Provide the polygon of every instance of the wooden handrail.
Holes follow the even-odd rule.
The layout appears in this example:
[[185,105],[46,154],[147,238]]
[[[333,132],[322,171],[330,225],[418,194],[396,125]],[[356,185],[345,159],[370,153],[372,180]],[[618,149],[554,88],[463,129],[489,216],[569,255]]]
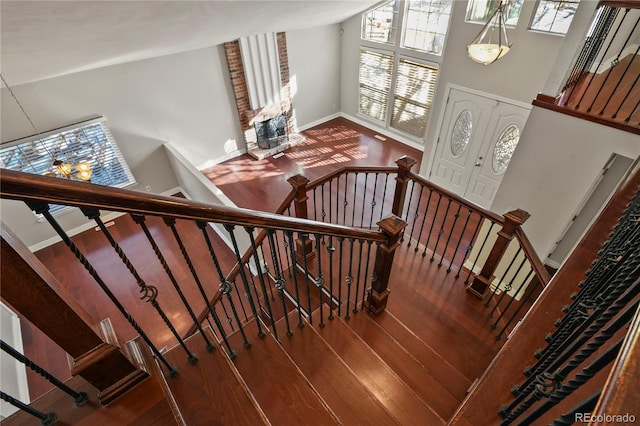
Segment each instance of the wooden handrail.
[[168,216],[178,219],[225,223],[242,226],[261,227],[268,227],[297,232],[316,233],[382,242],[386,239],[380,232],[318,222],[269,213],[240,208],[212,205],[174,197],[150,194],[129,190],[79,182],[3,169],[0,178],[0,195],[4,198],[20,200],[40,201],[50,203],[156,216]]
[[451,199],[477,213],[481,216],[497,224],[502,225],[504,224],[504,219],[503,217],[472,202],[463,198],[456,194],[425,179],[416,173],[410,172],[411,179],[442,194]]
[[515,232],[516,238],[518,239],[520,246],[536,275],[543,287],[546,287],[551,278],[550,274],[537,254],[534,249],[524,230],[520,227],[518,227]]

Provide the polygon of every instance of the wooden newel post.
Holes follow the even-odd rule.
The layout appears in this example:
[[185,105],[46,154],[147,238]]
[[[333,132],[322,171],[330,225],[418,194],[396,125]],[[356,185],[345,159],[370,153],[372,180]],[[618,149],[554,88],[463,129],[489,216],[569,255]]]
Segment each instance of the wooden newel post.
[[514,237],[516,229],[522,225],[530,216],[529,212],[519,209],[504,214],[505,220],[502,229],[498,232],[496,240],[484,264],[480,273],[476,275],[473,280],[466,288],[469,292],[482,299],[490,285],[494,277],[494,273],[502,258],[510,242]]
[[417,160],[404,156],[396,161],[398,168],[396,180],[396,185],[393,202],[392,210],[392,214],[401,217],[403,212],[404,203],[406,195],[410,172],[412,167],[417,163]]
[[81,376],[99,391],[100,403],[108,404],[148,377],[147,373],[139,369],[116,345],[103,340],[90,325],[92,321],[82,307],[72,298],[61,284],[25,245],[10,231],[2,224],[1,254],[2,294],[3,299],[68,353],[73,359],[72,374]]
[[386,236],[386,241],[377,247],[374,269],[374,274],[367,304],[369,312],[375,315],[379,314],[385,310],[389,293],[388,285],[393,263],[395,252],[404,229],[407,225],[407,222],[392,214],[377,222],[381,232]]
[[[308,219],[308,211],[307,202],[308,198],[306,185],[309,183],[309,179],[302,175],[298,174],[291,177],[287,180],[293,188],[296,193],[294,200],[295,212],[296,217],[302,219]],[[296,242],[296,259],[300,264],[304,263],[303,253],[306,253],[307,262],[315,256],[313,240],[309,238],[304,239],[304,241],[297,237]]]

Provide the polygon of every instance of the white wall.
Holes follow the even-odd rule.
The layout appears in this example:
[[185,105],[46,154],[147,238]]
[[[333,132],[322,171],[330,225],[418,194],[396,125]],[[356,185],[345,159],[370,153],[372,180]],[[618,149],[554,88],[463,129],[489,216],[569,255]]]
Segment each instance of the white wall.
[[541,108],[533,107],[517,148],[492,206],[492,211],[505,212],[519,207],[530,213],[531,217],[523,226],[537,253],[544,259],[590,187],[613,152],[634,159],[640,155],[640,144],[637,135]]
[[340,26],[337,24],[290,32],[286,32],[290,74],[291,81],[294,85],[293,100],[294,111],[297,121],[298,127],[302,128],[339,112],[340,108],[340,56],[341,44]]

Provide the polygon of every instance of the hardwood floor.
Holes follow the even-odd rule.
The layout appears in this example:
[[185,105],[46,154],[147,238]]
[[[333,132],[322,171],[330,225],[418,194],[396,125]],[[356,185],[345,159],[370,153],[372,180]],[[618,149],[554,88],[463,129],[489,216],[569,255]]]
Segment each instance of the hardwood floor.
[[[463,281],[453,275],[405,245],[398,255],[392,278],[389,316],[398,319],[417,340],[413,347],[425,345],[433,350],[433,357],[440,358],[438,362],[455,372],[451,383],[442,383],[445,388],[454,389],[460,399],[461,389],[481,374],[500,346],[489,327],[486,313],[480,301],[465,293]],[[245,156],[227,161],[206,171],[206,175],[240,207],[273,211],[291,189],[286,179],[295,173],[302,173],[312,180],[342,165],[391,165],[404,154],[421,161],[421,152],[389,139],[382,142],[369,130],[343,119],[336,119],[305,132],[308,142],[290,150],[282,158],[257,161]],[[175,339],[151,306],[139,300],[139,290],[135,280],[118,259],[106,239],[93,229],[72,238],[122,303],[159,348],[175,346]],[[37,256],[85,307],[96,322],[106,317],[110,318],[123,341],[134,338],[135,332],[64,246],[60,243],[39,251]],[[191,325],[191,321],[144,236],[128,215],[117,219],[109,228],[148,285],[158,286],[160,304],[181,335]],[[148,218],[148,225],[196,314],[203,310],[204,304],[170,231],[159,218]],[[38,331],[25,324],[25,354],[62,379],[70,377],[62,351]],[[179,221],[178,225],[198,274],[210,295],[217,290],[219,281],[208,252],[194,224]],[[235,262],[234,256],[214,232],[210,232],[224,271],[229,271]],[[50,388],[49,383],[30,378],[33,398]],[[442,405],[450,409],[450,400]],[[383,316],[376,321],[385,324]]]

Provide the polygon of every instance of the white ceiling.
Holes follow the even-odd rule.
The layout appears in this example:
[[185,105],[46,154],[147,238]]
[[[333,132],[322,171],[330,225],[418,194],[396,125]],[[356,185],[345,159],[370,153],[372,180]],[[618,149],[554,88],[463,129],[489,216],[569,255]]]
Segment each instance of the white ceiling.
[[341,22],[380,1],[378,0],[351,0],[331,1],[327,0],[251,1],[238,0],[226,1],[157,1],[153,0],[131,1],[28,1],[24,0],[12,1],[0,0],[0,71],[9,85],[16,85],[85,70],[211,46],[234,40],[242,36],[268,32],[289,31]]

